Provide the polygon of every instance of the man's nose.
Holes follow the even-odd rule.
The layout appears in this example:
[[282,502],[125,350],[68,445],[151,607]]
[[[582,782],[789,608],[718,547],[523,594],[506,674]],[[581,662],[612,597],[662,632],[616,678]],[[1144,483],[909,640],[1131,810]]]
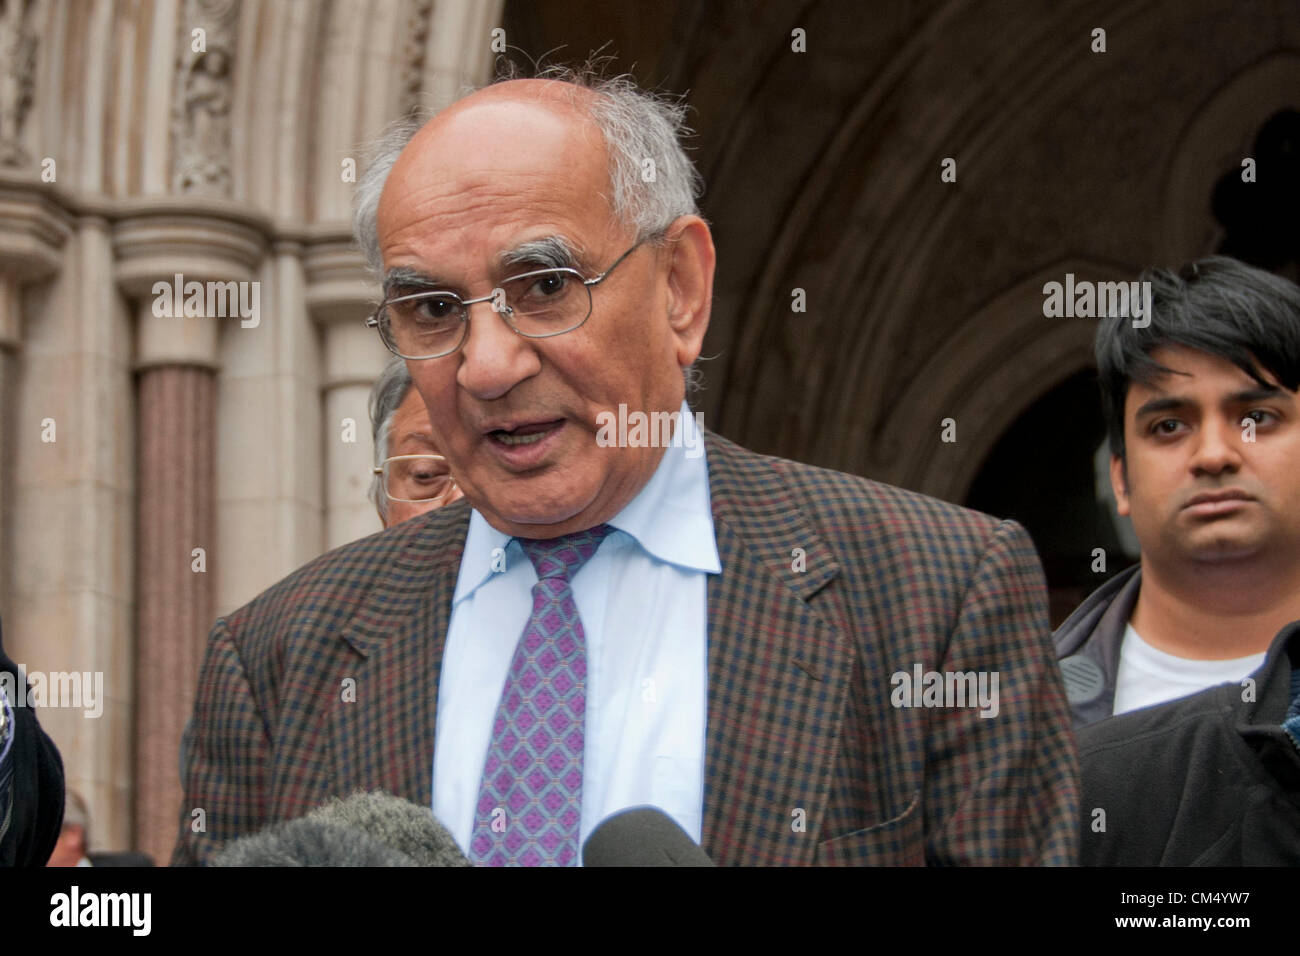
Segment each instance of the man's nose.
[[476,398],[485,401],[497,399],[509,392],[515,385],[540,371],[540,360],[530,340],[515,333],[505,320],[506,316],[495,310],[490,300],[469,307],[467,339],[461,351],[461,360],[457,375],[458,385]]
[[1200,432],[1199,441],[1195,449],[1191,466],[1194,474],[1217,474],[1227,471],[1235,471],[1240,468],[1247,433],[1244,426],[1229,419],[1207,422]]

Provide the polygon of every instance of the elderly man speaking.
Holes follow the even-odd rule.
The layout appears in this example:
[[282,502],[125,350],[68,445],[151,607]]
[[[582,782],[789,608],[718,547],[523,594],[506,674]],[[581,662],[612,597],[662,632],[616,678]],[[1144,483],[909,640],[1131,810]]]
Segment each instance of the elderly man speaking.
[[[1042,573],[1028,536],[1017,526],[871,481],[751,453],[696,425],[684,397],[709,321],[715,255],[709,228],[696,210],[697,175],[679,144],[682,109],[620,80],[570,73],[497,83],[463,98],[421,127],[395,133],[358,187],[357,238],[383,279],[383,302],[369,321],[392,352],[404,358],[464,500],[320,557],[215,625],[201,677],[189,744],[177,862],[207,861],[225,842],[357,789],[390,791],[432,811],[476,864],[578,865],[584,840],[610,814],[640,804],[662,809],[718,864],[1066,864],[1077,856],[1077,770],[1066,707],[1049,637]],[[673,415],[671,441],[654,428],[602,429],[618,414],[628,421]],[[207,826],[195,833],[193,808],[205,808]]]

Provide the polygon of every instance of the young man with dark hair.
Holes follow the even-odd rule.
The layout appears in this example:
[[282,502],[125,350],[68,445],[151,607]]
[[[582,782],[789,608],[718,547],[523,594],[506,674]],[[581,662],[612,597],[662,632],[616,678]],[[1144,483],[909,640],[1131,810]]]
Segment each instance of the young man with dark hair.
[[1160,269],[1143,274],[1152,292],[1145,326],[1124,318],[1107,318],[1098,330],[1096,349],[1111,450],[1111,478],[1120,513],[1132,517],[1142,562],[1097,590],[1055,635],[1076,724],[1083,789],[1080,860],[1087,865],[1279,865],[1300,863],[1300,669],[1300,516],[1300,289],[1288,281],[1230,259],[1215,257],[1191,264],[1176,274]]
[[1300,618],[1300,373],[1300,289],[1289,281],[1228,258],[1214,257],[1190,264],[1177,273],[1152,269],[1140,277],[1151,284],[1151,308],[1145,322],[1125,317],[1103,318],[1096,337],[1096,355],[1111,452],[1111,478],[1120,514],[1130,516],[1141,548],[1140,564],[1117,575],[1088,598],[1054,635],[1076,728],[1108,717],[1189,695],[1216,684],[1241,681],[1264,663],[1266,649],[1285,624]]

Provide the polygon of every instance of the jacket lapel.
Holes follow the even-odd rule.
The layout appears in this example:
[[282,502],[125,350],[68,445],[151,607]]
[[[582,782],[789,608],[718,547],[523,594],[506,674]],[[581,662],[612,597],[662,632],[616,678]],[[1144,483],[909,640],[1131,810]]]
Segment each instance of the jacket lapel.
[[432,769],[440,672],[453,595],[469,519],[469,506],[459,502],[412,521],[415,533],[389,569],[379,571],[369,598],[341,633],[355,675],[356,701],[335,706],[334,733],[335,779],[345,781],[347,789],[384,789],[424,807],[432,804]]
[[827,801],[852,653],[836,628],[808,604],[839,573],[835,559],[796,506],[789,504],[790,490],[768,461],[706,432],[711,497],[722,573],[711,577],[708,589],[708,681],[703,848],[718,864],[783,865],[812,863]]

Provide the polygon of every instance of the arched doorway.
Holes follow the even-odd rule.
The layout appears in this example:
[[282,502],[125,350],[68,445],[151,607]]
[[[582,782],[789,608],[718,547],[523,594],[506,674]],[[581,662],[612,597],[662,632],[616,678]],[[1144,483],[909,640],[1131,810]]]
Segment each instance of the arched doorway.
[[1044,394],[1007,428],[985,459],[964,501],[968,507],[1022,523],[1029,532],[1041,558],[1048,581],[1052,624],[1056,627],[1087,595],[1109,577],[1136,560],[1136,551],[1121,537],[1106,477],[1106,430],[1099,404],[1095,372],[1087,370],[1075,373]]
[[1300,214],[1300,110],[1286,109],[1277,112],[1263,123],[1256,135],[1250,159],[1255,166],[1247,171],[1235,165],[1221,176],[1214,189],[1211,204],[1212,211],[1224,233],[1217,249],[1220,253],[1276,273],[1294,281],[1300,281],[1300,233],[1295,226]]

